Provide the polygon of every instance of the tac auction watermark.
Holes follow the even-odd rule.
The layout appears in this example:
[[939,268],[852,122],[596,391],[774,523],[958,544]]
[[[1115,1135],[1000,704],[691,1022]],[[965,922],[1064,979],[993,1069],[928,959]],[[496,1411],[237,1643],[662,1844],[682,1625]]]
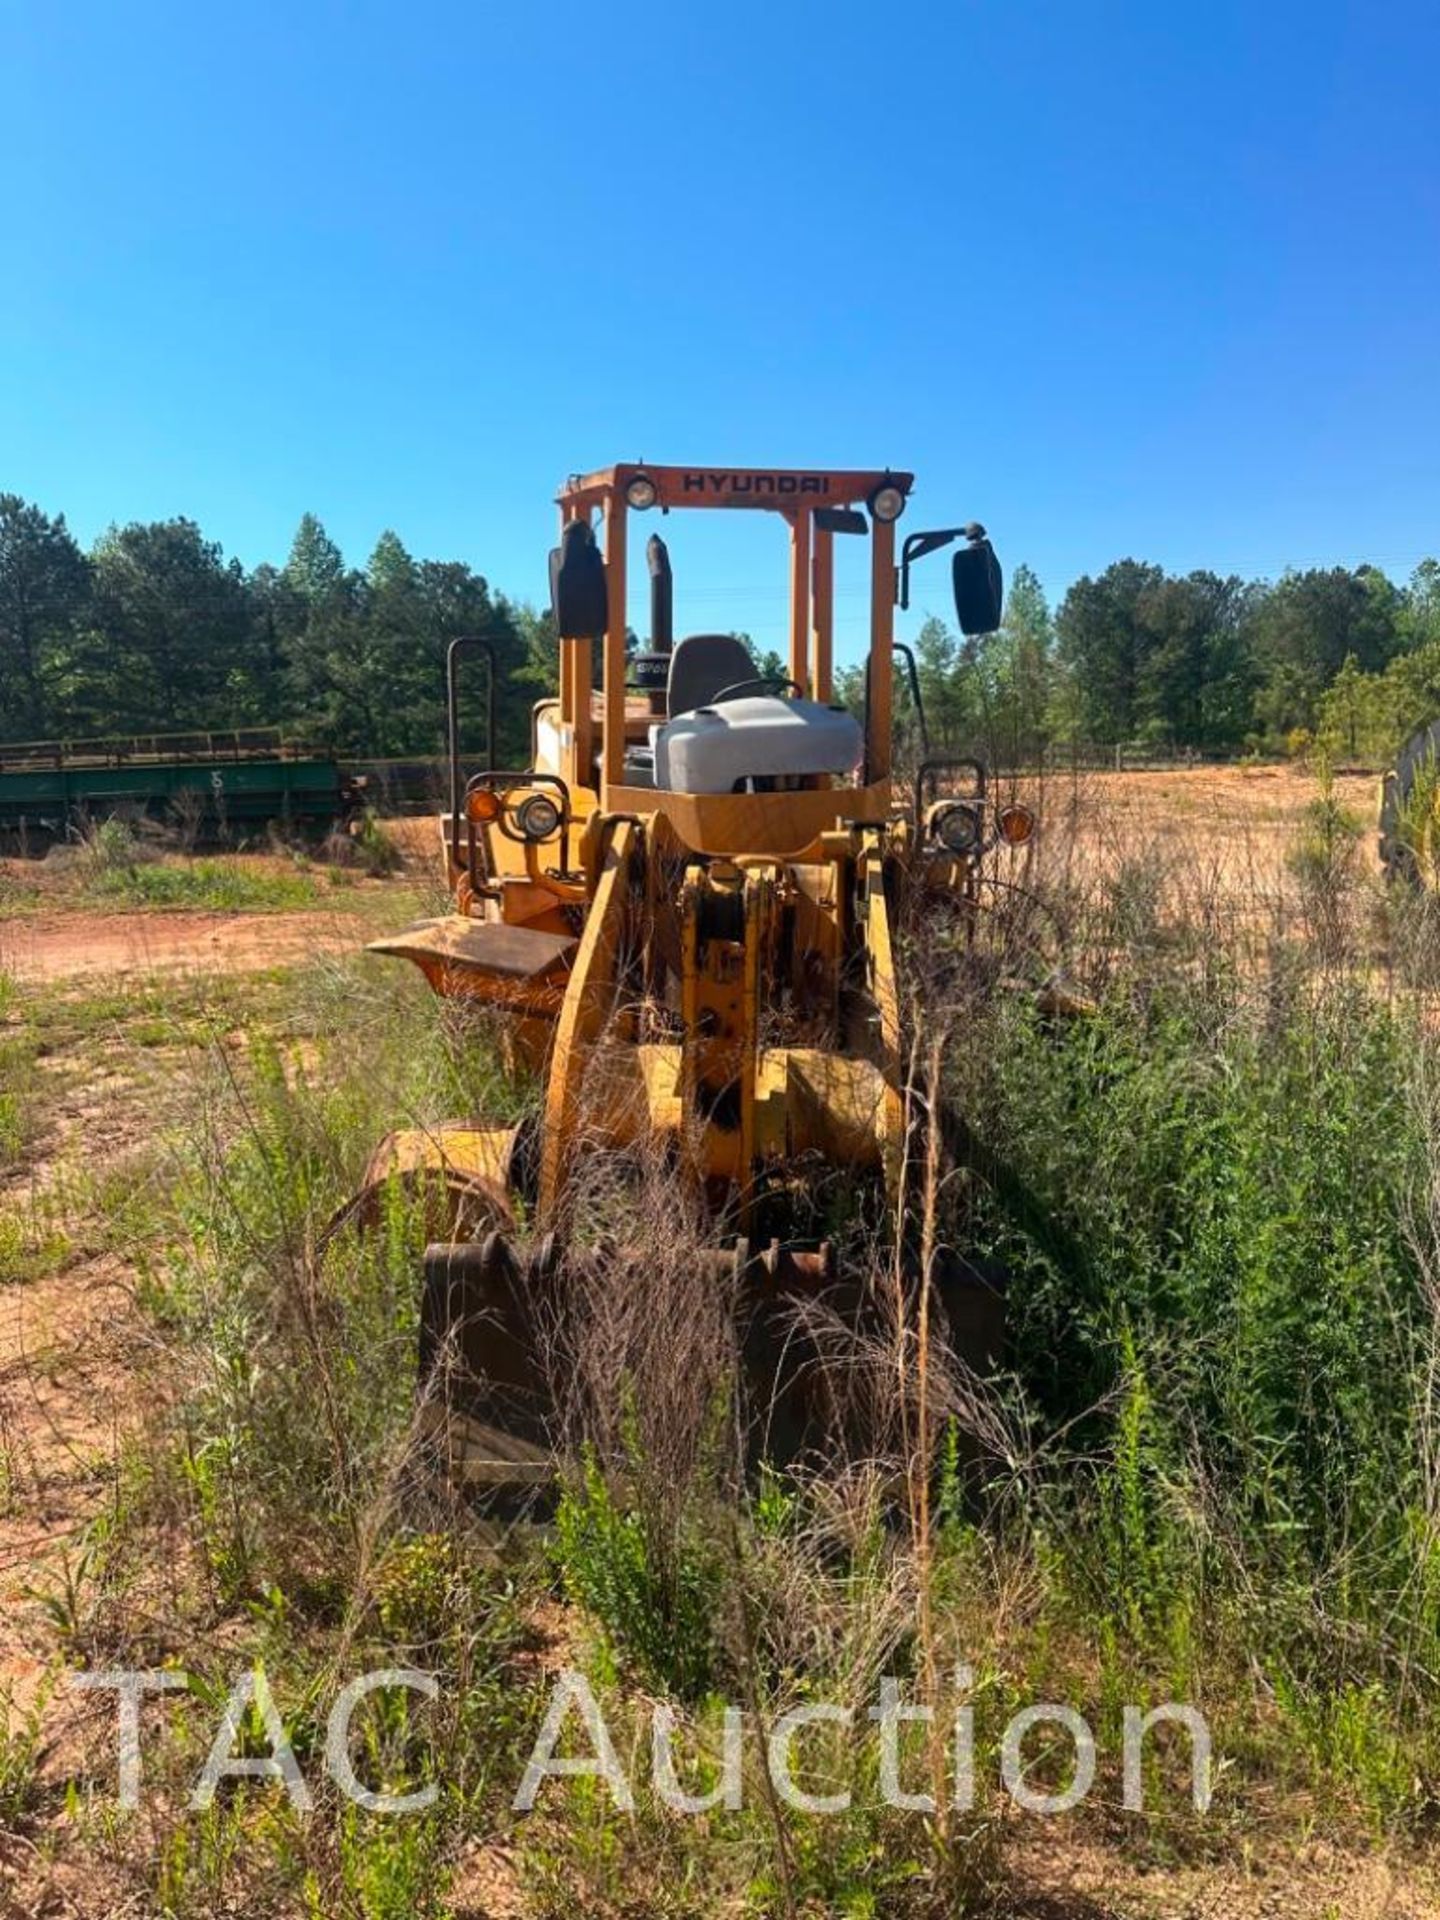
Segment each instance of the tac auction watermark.
[[[961,1812],[974,1806],[977,1792],[977,1746],[974,1672],[963,1664],[953,1674],[953,1703],[944,1710],[908,1697],[901,1679],[886,1675],[866,1706],[809,1700],[760,1723],[738,1705],[719,1713],[718,1777],[700,1793],[685,1784],[676,1750],[679,1716],[664,1702],[650,1708],[650,1739],[631,1750],[643,1755],[626,1770],[601,1701],[583,1672],[568,1667],[555,1676],[527,1762],[515,1784],[511,1807],[521,1813],[537,1807],[547,1781],[584,1777],[604,1784],[618,1810],[634,1811],[642,1771],[654,1801],[678,1816],[744,1808],[747,1787],[746,1742],[757,1744],[773,1795],[798,1812],[819,1817],[848,1813],[855,1800],[849,1787],[821,1793],[801,1784],[806,1743],[823,1727],[850,1736],[869,1722],[878,1740],[878,1800],[892,1809],[936,1813],[935,1768],[905,1746],[905,1728],[927,1728],[923,1743],[933,1757],[940,1736],[948,1803]],[[1004,1727],[997,1754],[999,1784],[1021,1811],[1041,1816],[1064,1814],[1083,1803],[1095,1784],[1100,1750],[1087,1719],[1068,1703],[1042,1702],[1020,1708]],[[298,1812],[310,1812],[315,1802],[263,1669],[251,1669],[236,1679],[188,1801],[193,1810],[207,1809],[225,1780],[252,1779],[280,1782]],[[327,1718],[322,1767],[343,1797],[364,1811],[399,1816],[422,1813],[438,1801],[442,1784],[434,1780],[401,1795],[362,1780],[352,1754],[351,1725],[362,1700],[398,1690],[432,1707],[444,1697],[440,1679],[421,1669],[388,1667],[358,1675],[338,1691]],[[1123,1807],[1144,1812],[1146,1746],[1156,1727],[1173,1725],[1189,1746],[1189,1800],[1198,1814],[1207,1812],[1212,1799],[1212,1740],[1207,1720],[1195,1706],[1167,1701],[1149,1707],[1123,1706],[1119,1747]],[[191,1690],[188,1676],[181,1671],[113,1669],[72,1676],[77,1689],[114,1695],[118,1728],[117,1796],[121,1809],[138,1809],[145,1791],[140,1722],[146,1701]],[[1060,1790],[1043,1791],[1032,1780],[1035,1751],[1044,1748],[1047,1778],[1067,1771],[1059,1757],[1068,1748],[1068,1781]],[[249,1752],[245,1729],[263,1728],[267,1752]],[[928,1773],[928,1787],[905,1777]]]

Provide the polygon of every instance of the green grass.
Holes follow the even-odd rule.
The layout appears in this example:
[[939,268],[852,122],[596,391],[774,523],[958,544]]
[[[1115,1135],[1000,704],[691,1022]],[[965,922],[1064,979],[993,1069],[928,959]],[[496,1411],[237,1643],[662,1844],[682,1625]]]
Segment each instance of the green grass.
[[1279,1774],[1295,1777],[1294,1747],[1307,1756],[1309,1786],[1332,1809],[1361,1809],[1388,1831],[1420,1831],[1432,1816],[1440,1746],[1439,1509],[1433,1487],[1436,1227],[1429,1191],[1440,1126],[1431,1091],[1440,1059],[1426,1008],[1403,983],[1377,990],[1368,903],[1345,859],[1346,824],[1312,820],[1302,884],[1324,884],[1332,916],[1306,939],[1273,949],[1263,961],[1210,950],[1200,930],[1172,929],[1167,947],[1136,926],[1137,945],[1115,964],[1093,1019],[1057,1028],[1013,997],[976,1010],[954,1064],[954,1091],[979,1139],[967,1228],[1010,1267],[1014,1381],[1032,1436],[1064,1435],[1070,1466],[1041,1473],[1026,1498],[1043,1503],[1054,1561],[1075,1618],[1198,1688],[1225,1690],[1248,1663],[1265,1672],[1273,1709],[1241,1704],[1242,1723]]
[[593,1453],[586,1456],[560,1502],[555,1531],[556,1560],[568,1595],[603,1628],[613,1646],[646,1680],[687,1701],[705,1697],[716,1677],[719,1606],[725,1583],[721,1543],[696,1515],[685,1515],[667,1551],[658,1551],[655,1535],[641,1506],[618,1502]]
[[37,1062],[41,1047],[33,1021],[28,1017],[18,987],[0,971],[0,1174],[21,1163],[38,1127],[40,1101],[37,1096]]
[[63,1268],[71,1258],[72,1244],[62,1226],[45,1219],[35,1206],[0,1202],[0,1284],[21,1283],[41,1279]]
[[19,1161],[30,1136],[29,1120],[17,1092],[0,1091],[0,1170]]
[[10,1823],[22,1821],[41,1801],[38,1773],[45,1742],[44,1723],[46,1708],[54,1683],[47,1683],[32,1702],[21,1709],[9,1684],[0,1686],[0,1820]]
[[253,855],[162,856],[121,819],[108,819],[91,828],[83,843],[77,868],[78,898],[119,903],[127,908],[173,909],[182,908],[255,912],[295,910],[356,891],[356,870],[373,880],[394,874],[402,866],[400,852],[375,818],[367,813],[355,834],[336,836],[333,845],[345,862],[317,867],[303,851],[290,851],[291,871],[275,870],[274,857],[264,866]]
[[261,870],[238,859],[218,858],[117,867],[99,870],[89,880],[86,891],[94,899],[136,908],[185,908],[224,911],[280,911],[306,908],[331,897],[311,873],[278,873]]
[[45,895],[42,889],[8,873],[0,872],[0,920],[34,911],[44,904]]
[[30,1044],[42,1047],[47,1058],[71,1057],[80,1067],[94,1059],[97,1046],[128,1043],[157,1044],[162,1032],[174,1043],[208,1039],[226,1027],[249,1023],[279,1031],[287,1027],[300,970],[284,966],[231,975],[178,975],[161,979],[124,977],[112,983],[97,983],[93,978],[37,984],[26,989],[24,1023]]

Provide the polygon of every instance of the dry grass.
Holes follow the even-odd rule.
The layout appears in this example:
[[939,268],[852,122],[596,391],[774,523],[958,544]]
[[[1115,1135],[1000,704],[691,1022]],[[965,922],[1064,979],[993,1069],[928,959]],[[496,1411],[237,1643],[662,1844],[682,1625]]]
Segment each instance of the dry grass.
[[[0,1382],[0,1510],[14,1579],[36,1589],[10,1653],[38,1680],[65,1662],[178,1662],[197,1676],[191,1696],[155,1713],[147,1757],[157,1791],[138,1822],[114,1818],[110,1722],[57,1686],[46,1752],[5,1751],[18,1783],[5,1895],[18,1910],[359,1915],[1035,1912],[1059,1920],[1144,1911],[1322,1912],[1327,1900],[1423,1913],[1436,1746],[1433,1578],[1440,1523],[1437,1065],[1427,1036],[1438,955],[1431,908],[1384,897],[1357,842],[1312,811],[1327,796],[1290,776],[1255,789],[1287,816],[1220,830],[1211,812],[1246,776],[1156,818],[1157,776],[1134,776],[1119,819],[1108,779],[1044,792],[1037,849],[1001,872],[972,937],[963,922],[906,953],[928,1040],[915,1059],[905,1214],[863,1278],[864,1314],[837,1297],[789,1315],[825,1419],[788,1472],[755,1474],[752,1455],[776,1412],[746,1355],[695,1198],[664,1161],[587,1150],[575,1191],[576,1259],[546,1318],[545,1362],[567,1474],[554,1539],[517,1536],[497,1567],[493,1531],[430,1474],[409,1383],[425,1200],[396,1191],[367,1236],[323,1233],[388,1125],[520,1114],[481,1029],[438,1020],[418,981],[345,965],[275,985],[234,981],[188,1015],[160,1076],[121,1082],[128,1129],[148,1132],[156,1157],[110,1260],[120,1309],[91,1302],[115,1341],[80,1356],[73,1302],[96,1268],[31,1273],[25,1290],[48,1328]],[[1366,1404],[1322,1439],[1352,1470],[1373,1399],[1375,1476],[1325,1540],[1230,1454],[1197,1389],[1241,1391],[1209,1361],[1228,1329],[1198,1290],[1245,1253],[1238,1232],[1290,1233],[1269,1190],[1208,1217],[1216,1258],[1149,1200],[1229,1125],[1274,1074],[1274,1095],[1309,1073],[1344,1169],[1315,1187],[1299,1149],[1285,1165],[1357,1249],[1345,1270],[1314,1254],[1308,1297],[1276,1291],[1275,1308],[1323,1313],[1375,1286],[1408,1366],[1390,1431],[1368,1317],[1328,1363]],[[717,1698],[743,1704],[751,1726],[745,1811],[677,1821],[643,1793],[630,1815],[576,1783],[527,1821],[508,1805],[556,1667],[579,1661],[637,1754],[657,1698],[675,1709],[686,1754],[713,1752]],[[960,1664],[977,1721],[977,1803],[930,1818],[877,1805],[872,1734],[805,1745],[813,1785],[856,1784],[849,1814],[807,1820],[767,1793],[758,1743],[788,1708],[821,1697],[868,1706],[887,1671],[938,1717],[907,1754],[907,1784],[943,1783]],[[325,1703],[340,1678],[378,1663],[425,1665],[445,1688],[434,1712],[372,1716],[365,1761],[398,1783],[444,1782],[434,1814],[391,1824],[344,1809],[315,1764]],[[272,1789],[241,1788],[200,1818],[182,1804],[235,1671],[264,1662],[321,1804],[301,1822]],[[1050,1825],[1020,1818],[996,1781],[999,1732],[1017,1704],[1047,1697],[1082,1705],[1102,1738],[1101,1786],[1085,1812]],[[1189,1814],[1177,1754],[1158,1762],[1150,1817],[1123,1812],[1112,1735],[1121,1701],[1196,1696],[1215,1723],[1224,1768],[1214,1816]],[[1002,1372],[957,1360],[932,1295],[915,1281],[955,1248],[1015,1259],[1019,1346]],[[65,1501],[24,1396],[60,1418],[47,1377],[104,1408]],[[55,1220],[80,1245],[115,1198],[70,1182]],[[1036,1011],[1033,990],[1061,984],[1100,1006],[1090,1023]],[[153,1060],[140,1002],[107,1014],[121,1051]],[[1185,1250],[1163,1273],[1122,1237],[1152,1230]],[[1072,1165],[1081,1091],[1112,1119]],[[1360,1109],[1390,1087],[1373,1158],[1358,1160]],[[53,1186],[33,1155],[84,1149],[44,1123],[27,1172]],[[1217,1150],[1212,1181],[1175,1186],[1191,1208],[1231,1175]],[[1346,1183],[1387,1183],[1362,1211]],[[1091,1369],[1057,1380],[1047,1354]],[[1363,1243],[1389,1217],[1382,1261]]]

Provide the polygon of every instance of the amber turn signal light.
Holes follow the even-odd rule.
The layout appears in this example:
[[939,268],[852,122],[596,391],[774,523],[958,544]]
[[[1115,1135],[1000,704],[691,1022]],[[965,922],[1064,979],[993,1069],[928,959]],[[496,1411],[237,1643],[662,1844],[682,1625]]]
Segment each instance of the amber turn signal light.
[[998,828],[1001,839],[1007,844],[1013,846],[1022,845],[1029,841],[1034,832],[1036,823],[1034,814],[1025,806],[1013,805],[1002,810],[998,817]]

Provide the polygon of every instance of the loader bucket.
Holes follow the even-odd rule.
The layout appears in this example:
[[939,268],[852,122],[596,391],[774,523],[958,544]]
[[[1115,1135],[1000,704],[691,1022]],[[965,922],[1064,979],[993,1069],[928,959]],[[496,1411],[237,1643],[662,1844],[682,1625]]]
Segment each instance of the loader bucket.
[[[557,1330],[578,1296],[566,1292],[588,1256],[563,1260],[552,1237],[525,1248],[500,1231],[472,1243],[435,1243],[425,1252],[419,1358],[426,1429],[443,1447],[455,1482],[509,1501],[532,1501],[555,1479],[557,1442],[572,1412]],[[774,1243],[757,1253],[734,1247],[707,1248],[697,1254],[706,1283],[720,1289],[735,1318],[735,1357],[751,1462],[782,1466],[841,1445],[851,1457],[873,1457],[888,1444],[876,1398],[890,1404],[895,1303],[873,1279],[834,1274],[830,1248],[791,1248]],[[933,1344],[978,1373],[990,1373],[1000,1358],[1004,1309],[1003,1279],[948,1253],[936,1260],[932,1306]]]
[[533,1254],[521,1254],[507,1235],[494,1231],[475,1243],[432,1243],[424,1255],[419,1343],[419,1369],[425,1429],[448,1454],[447,1467],[456,1481],[495,1492],[521,1493],[547,1484],[553,1476],[553,1399],[545,1367],[547,1294],[554,1288],[554,1259],[549,1241]]

